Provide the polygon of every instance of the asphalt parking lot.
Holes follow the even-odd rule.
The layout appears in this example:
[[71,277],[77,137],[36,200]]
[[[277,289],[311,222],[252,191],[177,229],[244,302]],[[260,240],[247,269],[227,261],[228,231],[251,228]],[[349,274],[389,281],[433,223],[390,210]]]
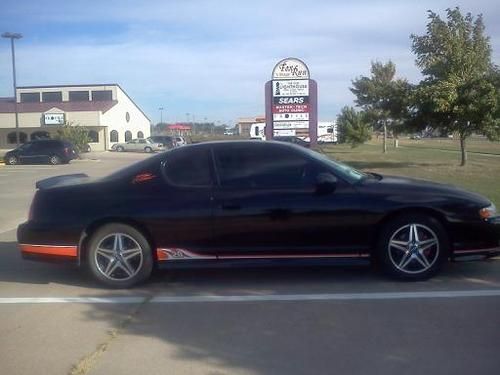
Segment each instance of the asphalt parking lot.
[[23,261],[16,247],[15,226],[26,218],[36,180],[56,175],[82,172],[98,177],[148,156],[141,154],[96,153],[83,160],[60,166],[0,166],[0,373],[8,374],[242,374],[498,374],[500,366],[500,261],[449,263],[439,276],[427,282],[405,283],[388,280],[372,268],[356,267],[273,268],[259,269],[220,269],[157,271],[150,282],[132,290],[111,291],[101,288],[82,270],[62,265]]

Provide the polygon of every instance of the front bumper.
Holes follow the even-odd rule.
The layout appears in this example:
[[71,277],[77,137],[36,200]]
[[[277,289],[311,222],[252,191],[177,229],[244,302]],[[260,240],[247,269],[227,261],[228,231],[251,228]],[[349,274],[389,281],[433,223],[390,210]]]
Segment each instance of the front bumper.
[[454,258],[477,255],[488,257],[492,257],[500,255],[500,216],[495,216],[480,223],[461,228],[461,234],[460,238],[462,241],[454,242],[452,256]]

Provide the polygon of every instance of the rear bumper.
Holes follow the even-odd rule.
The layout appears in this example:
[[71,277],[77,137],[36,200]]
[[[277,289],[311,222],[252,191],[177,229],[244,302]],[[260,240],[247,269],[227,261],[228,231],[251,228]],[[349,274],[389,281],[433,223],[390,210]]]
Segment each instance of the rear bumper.
[[48,245],[18,244],[19,248],[21,252],[23,259],[40,261],[51,262],[61,262],[78,263],[78,251],[76,246],[58,246]]
[[41,224],[36,224],[32,222],[27,222],[18,226],[17,233],[18,246],[22,256],[25,259],[47,261],[67,261],[77,263],[79,259],[78,248],[79,239],[78,238],[78,231],[60,231],[54,230],[54,227]]

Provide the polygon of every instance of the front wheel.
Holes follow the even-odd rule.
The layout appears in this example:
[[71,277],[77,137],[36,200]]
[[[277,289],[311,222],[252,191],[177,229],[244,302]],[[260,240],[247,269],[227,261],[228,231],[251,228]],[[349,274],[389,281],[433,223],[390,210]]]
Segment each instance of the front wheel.
[[153,151],[151,147],[145,147],[144,150],[146,153],[152,153]]
[[116,288],[129,288],[149,278],[153,267],[153,260],[151,248],[147,240],[139,231],[132,227],[124,224],[108,224],[97,230],[91,238],[88,247],[88,264],[91,274],[99,281],[109,287]]
[[400,217],[388,223],[383,229],[378,242],[378,257],[382,266],[386,273],[397,278],[405,280],[424,280],[433,276],[439,271],[447,257],[449,247],[447,235],[442,225],[437,220],[432,217],[421,215],[409,215]]
[[125,149],[121,146],[117,146],[119,147],[116,147],[116,151],[119,152],[123,152],[124,150]]

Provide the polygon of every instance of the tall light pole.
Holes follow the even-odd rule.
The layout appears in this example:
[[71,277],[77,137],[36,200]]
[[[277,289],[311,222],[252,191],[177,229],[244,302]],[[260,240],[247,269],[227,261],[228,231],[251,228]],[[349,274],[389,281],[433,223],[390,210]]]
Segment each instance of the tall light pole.
[[159,107],[158,109],[160,112],[160,124],[164,123],[163,122],[163,118],[162,116],[164,108],[163,107]]
[[16,133],[16,144],[19,148],[19,122],[18,118],[17,99],[16,90],[17,86],[16,81],[15,53],[14,40],[22,38],[22,35],[19,33],[14,33],[6,32],[1,35],[1,37],[10,39],[11,41],[12,68],[13,72],[13,80],[14,102],[15,119]]

